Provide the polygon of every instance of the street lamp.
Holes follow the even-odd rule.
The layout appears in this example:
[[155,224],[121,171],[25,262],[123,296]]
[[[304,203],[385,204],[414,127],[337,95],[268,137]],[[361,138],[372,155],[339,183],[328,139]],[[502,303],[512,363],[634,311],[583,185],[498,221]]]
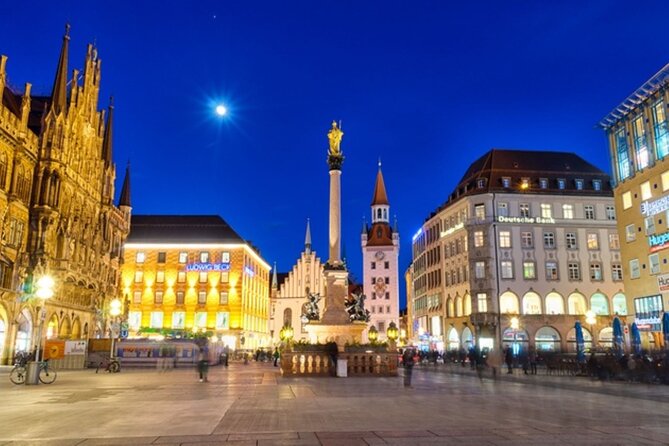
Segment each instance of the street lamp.
[[586,317],[585,321],[589,325],[591,338],[591,350],[594,346],[594,338],[593,325],[597,323],[596,314],[591,308],[590,310],[586,311],[585,315]]
[[46,309],[45,311],[46,300],[50,299],[54,294],[53,288],[55,283],[52,277],[47,274],[43,274],[36,282],[36,287],[35,296],[42,300],[40,315],[40,322],[38,331],[37,346],[35,358],[36,363],[40,361],[41,340],[44,320],[46,316]]
[[397,340],[399,335],[399,331],[394,322],[390,322],[389,326],[386,332],[388,339],[392,341],[393,343]]
[[284,326],[280,331],[280,339],[283,341],[288,343],[293,338],[294,332],[292,326],[288,325],[284,325]]
[[114,345],[118,330],[117,324],[119,323],[115,320],[122,314],[122,303],[120,299],[114,298],[110,303],[109,313],[111,317],[110,332],[111,336],[110,360],[114,358]]
[[377,341],[378,337],[378,331],[375,326],[372,325],[369,329],[368,334],[368,338],[371,343],[375,343]]

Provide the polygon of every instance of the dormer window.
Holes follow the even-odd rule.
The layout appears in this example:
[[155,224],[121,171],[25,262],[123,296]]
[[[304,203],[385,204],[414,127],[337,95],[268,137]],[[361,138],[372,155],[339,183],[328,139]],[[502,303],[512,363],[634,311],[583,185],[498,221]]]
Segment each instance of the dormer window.
[[593,189],[596,191],[601,191],[602,185],[602,184],[601,180],[593,180]]
[[583,190],[584,183],[583,179],[576,179],[575,181],[575,185],[577,190]]
[[562,178],[561,178],[557,180],[558,184],[558,189],[563,190],[565,189],[566,185],[566,180]]
[[521,179],[520,188],[524,190],[529,188],[530,183],[530,179],[528,178],[523,178]]
[[478,179],[477,182],[477,188],[480,189],[484,188],[485,186],[486,180],[484,179]]
[[509,177],[502,177],[502,186],[505,188],[510,188],[511,184],[511,178]]
[[539,180],[539,184],[541,189],[547,189],[548,187],[548,179],[546,178],[540,178]]

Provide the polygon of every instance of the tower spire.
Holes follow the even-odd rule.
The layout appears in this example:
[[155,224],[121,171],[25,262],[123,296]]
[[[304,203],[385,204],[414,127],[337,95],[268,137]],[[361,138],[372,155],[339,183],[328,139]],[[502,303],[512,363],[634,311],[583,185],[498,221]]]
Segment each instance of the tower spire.
[[124,180],[119,200],[119,206],[124,206],[131,207],[130,192],[130,163],[128,162],[127,166]]
[[272,289],[278,289],[278,285],[277,272],[276,262],[274,262],[273,272],[272,281],[271,285]]
[[308,217],[307,222],[305,238],[305,251],[307,254],[311,254],[312,244],[311,237],[310,224],[310,220]]
[[66,24],[65,34],[63,37],[63,41],[55,78],[51,98],[52,110],[56,113],[60,113],[66,109],[67,97],[67,86],[68,54],[70,25]]
[[388,206],[389,204],[387,196],[383,177],[381,169],[381,162],[379,158],[378,167],[378,171],[375,186],[373,197],[371,205],[373,206],[378,205],[384,205]]
[[105,163],[105,167],[109,167],[112,163],[112,144],[113,134],[112,130],[113,120],[113,113],[114,109],[113,102],[113,97],[110,97],[110,102],[108,115],[104,133],[102,151],[102,158]]

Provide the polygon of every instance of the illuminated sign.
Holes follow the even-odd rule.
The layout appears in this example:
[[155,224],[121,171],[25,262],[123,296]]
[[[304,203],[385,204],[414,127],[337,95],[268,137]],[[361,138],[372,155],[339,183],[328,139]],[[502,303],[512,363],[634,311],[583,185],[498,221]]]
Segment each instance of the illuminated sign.
[[635,321],[639,329],[643,331],[660,331],[661,329],[663,306],[662,295],[653,295],[634,299],[635,315]]
[[656,235],[652,235],[648,237],[648,241],[650,248],[650,252],[653,253],[664,249],[669,248],[669,231],[661,234]]
[[450,228],[445,231],[441,232],[440,236],[443,237],[447,236],[463,228],[464,228],[464,223],[461,222]]
[[641,213],[647,217],[655,215],[664,212],[669,209],[669,195],[665,196],[653,201],[645,201],[641,203]]
[[529,224],[555,224],[555,220],[553,218],[533,217],[513,217],[497,216],[497,221],[500,223],[506,223]]
[[209,271],[229,271],[230,267],[230,263],[193,263],[185,265],[185,270],[188,271],[211,272]]
[[669,292],[669,274],[662,274],[664,275],[660,275],[657,277],[658,283],[658,287],[660,292]]

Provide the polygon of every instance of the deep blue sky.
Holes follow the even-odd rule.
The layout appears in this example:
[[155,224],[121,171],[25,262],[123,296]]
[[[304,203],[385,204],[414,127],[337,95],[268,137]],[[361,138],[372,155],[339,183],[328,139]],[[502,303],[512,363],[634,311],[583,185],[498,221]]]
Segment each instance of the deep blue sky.
[[[70,69],[83,67],[86,43],[95,41],[102,61],[102,107],[111,93],[115,96],[114,154],[120,185],[126,160],[132,163],[134,213],[219,213],[244,237],[253,241],[269,262],[277,261],[280,272],[291,268],[302,248],[306,218],[311,217],[315,248],[323,260],[327,257],[328,185],[326,134],[333,119],[343,120],[345,162],[342,176],[344,241],[352,273],[361,278],[360,226],[363,215],[368,217],[377,161],[381,156],[392,212],[400,221],[402,271],[410,264],[410,238],[428,214],[443,202],[470,162],[492,147],[573,151],[609,172],[606,137],[594,124],[669,60],[669,42],[666,38],[668,2],[593,1],[459,2],[435,1],[277,1],[273,2],[217,1],[20,2],[1,0],[0,5],[0,53],[8,56],[8,77],[13,86],[33,82],[35,94],[50,92],[65,22],[71,23]],[[223,123],[213,115],[213,107],[220,100],[232,111]]]

